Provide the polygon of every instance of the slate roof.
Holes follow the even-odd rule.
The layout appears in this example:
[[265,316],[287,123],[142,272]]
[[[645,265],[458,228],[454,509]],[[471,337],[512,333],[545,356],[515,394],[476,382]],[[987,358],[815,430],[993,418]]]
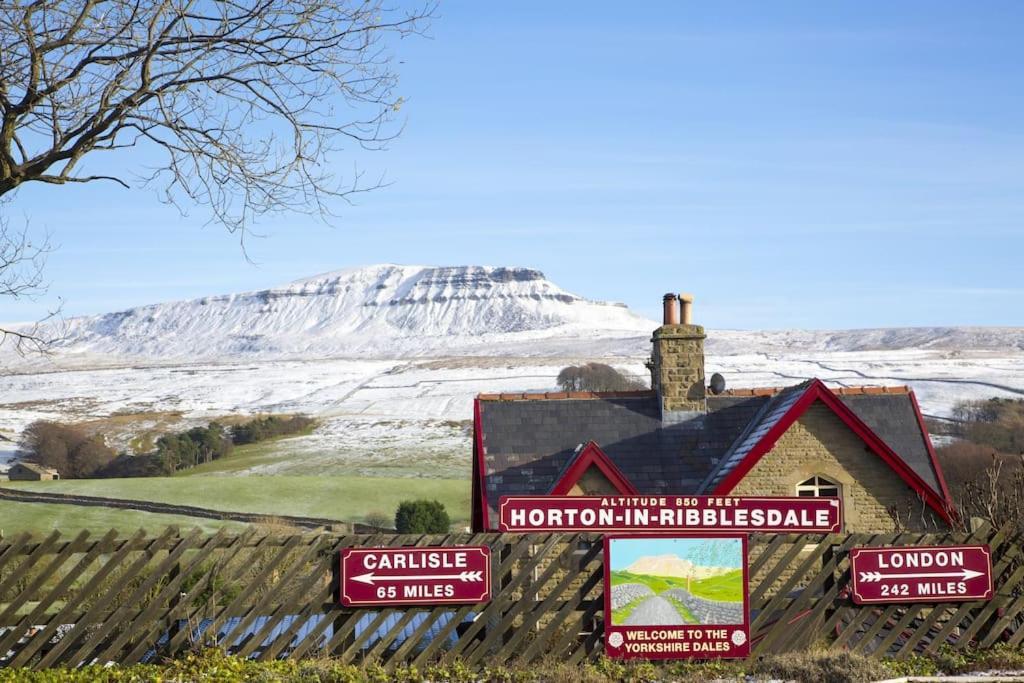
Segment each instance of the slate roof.
[[38,474],[43,475],[49,474],[52,475],[58,474],[58,470],[33,463],[24,461],[21,461],[15,464]]
[[809,381],[782,390],[766,400],[753,419],[749,421],[743,433],[736,441],[733,447],[729,449],[714,470],[698,489],[702,492],[710,492],[732,471],[785,415],[803,395],[810,383]]
[[911,394],[897,395],[862,394],[839,394],[839,398],[876,434],[927,484],[943,498],[947,497],[944,484],[940,483],[939,474],[935,469],[932,457],[930,440],[918,422],[918,412]]
[[[501,495],[546,495],[573,460],[579,446],[593,440],[641,494],[700,493],[711,491],[803,394],[811,381],[780,389],[735,390],[719,396],[707,396],[708,413],[687,421],[671,424],[661,420],[658,399],[653,392],[526,394],[480,395],[478,437],[483,446],[483,486],[492,522],[497,519],[496,507]],[[912,394],[904,387],[874,388],[831,389],[832,391],[941,498],[949,498],[935,467]]]
[[673,424],[661,423],[659,400],[652,392],[639,392],[633,396],[619,393],[616,397],[554,400],[481,400],[480,412],[484,446],[485,488],[492,519],[496,518],[495,509],[500,495],[546,495],[573,459],[579,446],[593,440],[641,493],[677,493],[693,491],[708,474],[716,459],[725,452],[760,408],[756,401],[727,397],[709,399],[710,413],[695,420]]

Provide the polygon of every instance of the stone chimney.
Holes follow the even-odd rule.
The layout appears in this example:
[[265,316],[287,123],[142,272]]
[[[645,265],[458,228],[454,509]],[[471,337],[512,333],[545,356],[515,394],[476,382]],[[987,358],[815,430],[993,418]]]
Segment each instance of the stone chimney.
[[706,413],[706,400],[704,354],[704,340],[706,335],[702,326],[692,324],[692,312],[693,296],[686,294],[666,294],[663,299],[663,325],[655,330],[652,339],[653,348],[650,366],[652,377],[652,387],[657,393],[660,400],[663,420],[675,421],[688,419]]

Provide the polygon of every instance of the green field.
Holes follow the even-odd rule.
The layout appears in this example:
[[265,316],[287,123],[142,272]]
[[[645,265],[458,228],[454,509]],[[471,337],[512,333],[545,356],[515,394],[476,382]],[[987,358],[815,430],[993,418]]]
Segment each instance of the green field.
[[670,577],[636,574],[626,571],[612,571],[611,576],[612,586],[624,583],[638,583],[648,585],[657,595],[671,588],[679,588],[686,589],[695,596],[711,600],[734,602],[739,602],[743,601],[742,570],[736,570],[718,576],[693,581],[687,586],[687,579],[678,577]]
[[302,435],[289,435],[255,443],[236,446],[228,456],[174,473],[176,477],[192,477],[213,474],[219,475],[268,476],[336,476],[390,478],[424,478],[457,479],[470,477],[471,463],[466,454],[470,446],[454,449],[426,444],[419,446],[376,444],[370,458],[364,448],[353,449],[352,447],[324,449],[300,440]]
[[[224,474],[239,473],[254,467],[273,465],[283,462],[301,460],[302,456],[297,456],[282,450],[281,442],[293,437],[282,437],[234,447],[228,456],[193,467],[180,470],[172,476],[179,477],[187,477],[202,476],[210,474]],[[313,471],[301,471],[296,474],[313,474]]]
[[655,594],[659,594],[671,588],[686,588],[686,579],[674,577],[665,577],[632,573],[627,571],[613,571],[611,574],[611,582],[613,586],[624,583],[637,583],[647,585]]
[[742,570],[739,569],[728,573],[692,582],[691,589],[692,594],[705,599],[732,602],[743,602]]
[[109,508],[0,501],[0,534],[8,536],[25,531],[47,533],[57,528],[65,535],[76,534],[82,530],[103,533],[113,528],[128,536],[137,529],[160,530],[168,526],[177,526],[184,530],[197,527],[207,532],[212,532],[223,526],[240,529],[247,525],[238,523],[199,518]]
[[[380,513],[392,517],[400,501],[419,498],[436,499],[444,504],[455,526],[466,526],[469,520],[470,484],[469,479],[384,478],[328,476],[189,476],[123,479],[69,480],[50,482],[3,482],[4,486],[21,489],[140,500],[195,506],[213,509],[272,515],[313,516],[352,522],[364,520],[369,513]],[[71,518],[78,511],[93,511],[99,509],[73,506],[52,506],[71,509]],[[127,515],[128,511],[114,510],[112,516]],[[34,503],[14,503],[23,506],[42,507]]]
[[648,598],[644,597],[641,597],[627,604],[612,611],[612,619],[611,623],[614,625],[621,625],[625,624],[626,620],[636,607],[642,603]]

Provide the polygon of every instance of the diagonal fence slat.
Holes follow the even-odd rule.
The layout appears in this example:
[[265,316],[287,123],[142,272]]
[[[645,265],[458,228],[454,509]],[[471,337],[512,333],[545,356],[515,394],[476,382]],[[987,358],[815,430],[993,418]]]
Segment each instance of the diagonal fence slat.
[[[76,550],[86,541],[89,532],[82,532],[74,543],[69,544],[58,554],[54,562],[40,573],[36,581],[21,591],[21,600],[10,603],[3,616],[0,616],[0,623],[6,623],[6,617],[15,613],[20,605],[32,597],[38,597],[37,605],[31,612],[27,613],[14,629],[4,637],[0,637],[0,652],[7,652],[28,627],[39,624],[45,614],[68,589],[75,580],[92,562],[97,554],[101,544],[94,543],[92,547],[77,564],[68,571],[55,587],[45,594],[37,596],[36,593],[53,573],[74,555]],[[107,541],[112,540],[112,532],[103,537]],[[42,638],[41,633],[36,633],[32,639]]]
[[[9,664],[14,667],[20,667],[30,660],[70,617],[78,607],[73,601],[67,601],[62,609],[52,617],[46,627],[29,642],[25,646],[13,659]],[[97,571],[80,590],[81,595],[93,595],[96,590],[111,572],[120,565],[121,560],[130,552],[132,541],[138,541],[144,538],[146,532],[140,529],[130,541],[125,541],[116,549],[107,549],[98,544],[90,551],[102,552],[106,550],[113,550],[112,556]],[[88,565],[83,561],[82,571],[86,569]],[[117,533],[112,530],[107,536]]]
[[[460,660],[469,666],[516,661],[526,665],[548,658],[573,663],[597,656],[603,649],[603,556],[600,536],[592,534],[472,534],[422,535],[241,532],[186,533],[170,528],[155,537],[140,531],[127,538],[113,530],[100,538],[27,535],[0,540],[0,667],[75,667],[94,662],[137,662],[178,655],[214,641],[236,655],[264,660],[328,655],[350,662],[376,660],[388,667]],[[971,533],[922,534],[918,533],[754,536],[750,538],[750,594],[752,647],[755,655],[796,651],[818,642],[876,657],[903,657],[943,647],[1016,645],[1024,641],[1024,546],[1014,527],[980,528]],[[492,601],[480,605],[394,606],[369,609],[342,608],[337,602],[339,550],[344,547],[396,547],[487,545],[492,553]],[[856,546],[940,545],[987,542],[992,551],[996,593],[992,602],[856,605],[849,600],[849,552]]]
[[[212,537],[200,541],[194,551],[191,561],[180,559],[172,565],[168,580],[155,596],[149,598],[148,606],[134,617],[132,623],[99,657],[100,661],[106,661],[118,654],[119,660],[134,663],[140,661],[151,648],[151,642],[157,638],[159,630],[166,628],[166,614],[174,610],[177,602],[175,598],[180,598],[180,587],[184,580],[196,570],[204,558],[204,554],[217,546],[219,541],[225,537],[226,530],[222,528]],[[121,653],[121,648],[133,642],[137,641],[136,647],[126,655]]]
[[[59,663],[75,667],[81,660],[76,660],[76,655],[81,649],[71,651],[71,647],[92,630],[105,628],[104,617],[111,617],[106,612],[107,608],[114,603],[124,588],[124,584],[114,580],[106,591],[88,608],[86,612],[75,619],[71,628],[48,652],[44,653],[37,668],[46,668]],[[122,576],[131,577],[137,576],[150,561],[155,553],[160,551],[168,544],[173,542],[179,530],[169,526],[158,538],[147,539],[146,548],[136,553],[138,557],[126,568],[122,568],[120,563],[107,562],[112,574],[119,569],[123,569]],[[132,546],[125,545],[125,554],[118,553],[117,557],[121,560],[127,560]],[[103,574],[103,581],[107,580],[109,574]],[[101,587],[102,582],[95,587]]]
[[[195,529],[186,536],[179,538],[162,562],[155,556],[156,566],[135,589],[130,596],[86,643],[79,651],[83,661],[96,661],[102,663],[111,662],[116,650],[124,641],[130,638],[137,618],[146,612],[140,611],[140,607],[149,607],[146,597],[167,574],[173,565],[181,559],[185,552],[199,543],[201,539],[199,530]],[[113,638],[113,644],[107,639]]]

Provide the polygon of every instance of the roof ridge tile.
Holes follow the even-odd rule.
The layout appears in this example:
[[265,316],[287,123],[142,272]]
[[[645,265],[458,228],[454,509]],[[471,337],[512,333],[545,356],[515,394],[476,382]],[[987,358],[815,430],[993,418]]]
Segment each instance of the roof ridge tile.
[[606,391],[602,392],[586,391],[552,392],[522,392],[482,393],[477,395],[477,399],[483,401],[549,400],[578,400],[648,398],[655,396],[655,392],[651,390],[632,390],[628,391]]
[[[842,396],[859,395],[906,394],[910,393],[910,387],[906,385],[861,385],[859,386],[827,387],[833,394]],[[716,395],[729,397],[772,396],[798,385],[791,385],[783,387],[761,387],[728,389]]]

